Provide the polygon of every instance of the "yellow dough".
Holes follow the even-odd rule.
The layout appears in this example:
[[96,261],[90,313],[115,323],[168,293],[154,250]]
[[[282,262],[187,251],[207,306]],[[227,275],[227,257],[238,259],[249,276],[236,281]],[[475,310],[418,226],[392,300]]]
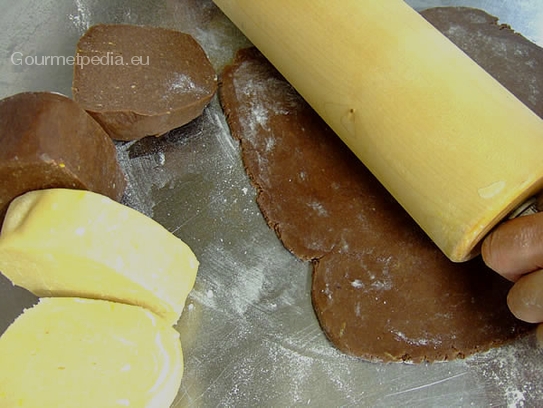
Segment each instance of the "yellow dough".
[[14,284],[26,288],[39,297],[79,297],[110,300],[144,307],[164,318],[168,324],[175,324],[181,314],[187,297],[194,284],[199,262],[189,247],[159,224],[142,214],[101,195],[86,191],[63,189],[31,191],[15,199],[9,207],[0,236],[0,269]]
[[140,307],[99,300],[72,298],[42,298],[39,303],[19,316],[0,338],[0,407],[43,408],[47,407],[64,408],[108,408],[112,407],[151,408],[168,408],[179,390],[183,369],[183,361],[178,332],[151,312]]

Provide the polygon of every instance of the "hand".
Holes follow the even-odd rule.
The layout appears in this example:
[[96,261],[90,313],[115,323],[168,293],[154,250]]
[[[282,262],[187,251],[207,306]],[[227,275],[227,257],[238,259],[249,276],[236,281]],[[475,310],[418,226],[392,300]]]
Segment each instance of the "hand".
[[[485,262],[488,266],[509,280],[515,282],[508,295],[507,302],[512,313],[519,319],[532,323],[543,323],[543,212],[508,221],[496,228],[484,241],[482,247],[482,255]],[[543,325],[540,324],[537,330],[537,337],[539,344],[543,346]]]

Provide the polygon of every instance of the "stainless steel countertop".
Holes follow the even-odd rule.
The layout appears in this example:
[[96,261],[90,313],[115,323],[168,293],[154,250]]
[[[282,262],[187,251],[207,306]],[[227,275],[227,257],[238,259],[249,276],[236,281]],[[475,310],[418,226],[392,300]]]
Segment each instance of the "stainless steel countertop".
[[[201,118],[163,137],[118,144],[119,158],[130,182],[125,202],[155,219],[190,245],[201,261],[198,279],[178,326],[185,355],[185,375],[174,407],[244,406],[316,406],[432,407],[453,406],[496,407],[534,407],[543,401],[543,350],[536,348],[534,336],[530,336],[514,344],[458,361],[419,365],[369,363],[345,356],[335,350],[324,337],[311,307],[309,266],[299,261],[286,251],[265,223],[254,201],[255,193],[244,172],[238,147],[231,137],[216,97]],[[28,90],[50,90],[70,95],[72,66],[17,66],[9,59],[16,51],[25,56],[58,55],[74,55],[77,40],[90,25],[97,23],[124,23],[158,25],[190,33],[202,44],[219,73],[236,50],[250,44],[209,0],[72,0],[0,0],[2,35],[0,41],[0,97]],[[435,6],[463,5],[484,9],[537,43],[543,46],[543,2],[539,0],[410,0],[410,4],[418,10]],[[33,296],[0,277],[0,334],[21,311],[36,301]]]

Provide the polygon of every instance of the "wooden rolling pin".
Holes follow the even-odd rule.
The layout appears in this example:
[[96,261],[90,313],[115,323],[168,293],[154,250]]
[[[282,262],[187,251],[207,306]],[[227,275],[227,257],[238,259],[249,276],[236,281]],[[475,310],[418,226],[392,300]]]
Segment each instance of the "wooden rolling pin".
[[456,262],[468,260],[479,252],[479,243],[493,227],[543,188],[543,121],[419,15],[401,0],[268,0],[214,0],[219,7],[264,54],[334,130],[450,259]]

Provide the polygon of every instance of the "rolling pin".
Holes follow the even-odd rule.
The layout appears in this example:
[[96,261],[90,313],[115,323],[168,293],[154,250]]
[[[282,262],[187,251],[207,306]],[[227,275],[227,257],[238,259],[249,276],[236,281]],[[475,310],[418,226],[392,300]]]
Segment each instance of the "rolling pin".
[[478,255],[481,240],[501,221],[543,189],[543,121],[402,0],[267,0],[214,0],[219,7],[286,78],[378,179],[451,261],[461,262]]

